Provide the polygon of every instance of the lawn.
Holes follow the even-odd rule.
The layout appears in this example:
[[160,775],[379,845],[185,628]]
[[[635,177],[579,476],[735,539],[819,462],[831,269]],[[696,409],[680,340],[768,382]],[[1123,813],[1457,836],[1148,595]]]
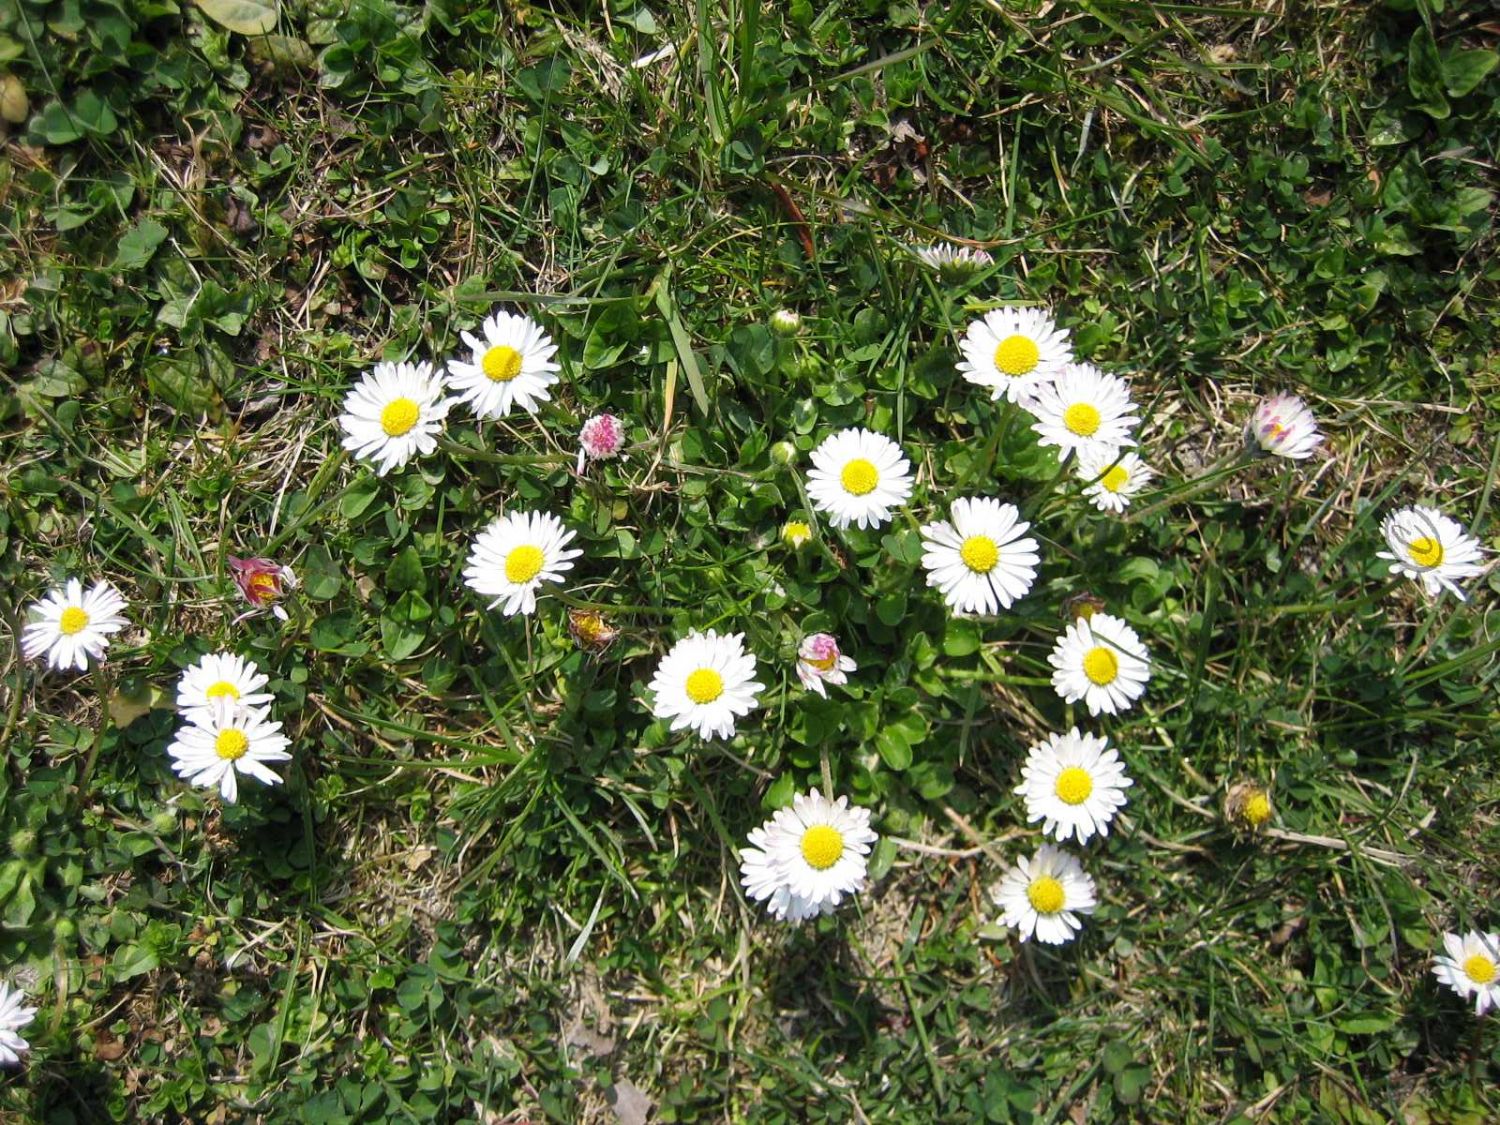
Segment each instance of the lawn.
[[[0,1119],[23,1121],[1487,1122],[1500,1119],[1500,1030],[1433,974],[1445,933],[1500,930],[1500,577],[1494,489],[1500,470],[1500,261],[1493,213],[1500,145],[1500,26],[1490,5],[1452,0],[1245,2],[760,0],[14,0],[0,8],[0,839],[0,977],[36,1007],[20,1062],[0,1072]],[[1144,478],[1122,513],[1095,506],[1079,463],[1035,428],[1032,408],[966,378],[971,325],[1019,309],[1050,315],[1076,359],[1128,384]],[[1046,839],[1018,787],[1034,745],[1073,728],[1108,740],[1132,782],[1107,834],[1064,844],[1095,883],[1097,904],[1071,942],[1022,941],[991,895]],[[390,469],[345,444],[347,397],[380,364],[470,364],[499,386],[483,324],[496,311],[530,318],[557,345],[550,388],[487,419],[468,402],[420,415],[434,440]],[[748,835],[813,787],[869,812],[867,879],[822,916],[785,922],[741,885]],[[182,671],[221,651],[256,662],[290,756],[228,795],[173,772],[176,739],[238,710],[177,711]],[[1013,504],[1040,560],[1011,604],[958,613],[928,581],[923,542],[963,497]],[[742,636],[760,690],[721,738],[671,724],[658,671],[675,644],[706,630]],[[554,515],[579,557],[522,612],[467,584],[476,537],[504,514]],[[871,527],[840,527],[822,502],[814,452],[850,428],[895,444],[911,485]],[[39,601],[71,579],[111,583],[127,603],[105,658],[61,671],[21,652]],[[1053,687],[1057,638],[1115,619],[1150,657],[1144,693],[1100,714]],[[1456,594],[1391,571],[1384,521],[1414,504],[1438,509],[1487,551]],[[1265,454],[1245,433],[1259,402],[1278,391],[1300,396],[1323,438],[1304,460]],[[845,680],[798,677],[799,648],[825,632],[856,665]],[[620,456],[579,458],[580,428],[604,412],[622,423]],[[934,269],[918,252],[944,243],[984,252],[972,268]],[[279,569],[242,596],[236,561],[250,557]]]

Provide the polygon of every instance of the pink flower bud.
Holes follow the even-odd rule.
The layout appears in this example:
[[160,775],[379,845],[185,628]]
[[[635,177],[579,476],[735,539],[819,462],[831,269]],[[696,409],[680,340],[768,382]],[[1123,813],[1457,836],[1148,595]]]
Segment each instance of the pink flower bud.
[[586,460],[610,459],[619,455],[624,445],[624,429],[620,419],[610,414],[601,414],[589,418],[584,424],[579,436],[580,449],[577,469],[581,472]]
[[253,558],[243,559],[228,555],[228,564],[234,580],[242,595],[257,611],[269,607],[275,615],[282,620],[288,619],[285,610],[274,604],[282,598],[286,592],[296,587],[298,582],[292,569],[265,558]]

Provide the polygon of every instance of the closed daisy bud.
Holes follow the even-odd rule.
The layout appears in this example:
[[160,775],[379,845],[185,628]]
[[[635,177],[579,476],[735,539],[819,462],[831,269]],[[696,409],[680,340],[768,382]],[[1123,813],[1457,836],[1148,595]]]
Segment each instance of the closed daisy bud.
[[1298,396],[1282,393],[1267,397],[1258,404],[1247,427],[1246,440],[1250,446],[1271,455],[1298,460],[1309,458],[1322,440],[1312,412]]
[[795,311],[787,309],[778,309],[770,318],[770,328],[776,335],[784,337],[794,337],[801,329],[801,318]]
[[786,523],[783,527],[781,533],[781,540],[785,545],[794,550],[799,549],[813,538],[813,528],[806,522],[793,520]]
[[836,638],[827,633],[816,633],[805,638],[799,648],[796,669],[799,679],[804,687],[826,698],[825,682],[839,686],[847,683],[847,673],[855,671],[858,667],[854,660],[841,654]]
[[1270,821],[1274,812],[1269,791],[1257,782],[1247,780],[1239,782],[1230,789],[1225,799],[1225,816],[1232,826],[1251,831],[1258,831]]

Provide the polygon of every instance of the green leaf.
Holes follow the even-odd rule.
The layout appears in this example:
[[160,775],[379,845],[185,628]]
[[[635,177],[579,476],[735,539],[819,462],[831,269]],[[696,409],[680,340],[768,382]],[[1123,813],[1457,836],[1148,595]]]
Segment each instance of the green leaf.
[[165,226],[153,219],[147,218],[141,220],[120,239],[112,267],[124,271],[133,271],[144,267],[169,233]]
[[414,546],[408,544],[396,557],[387,569],[385,577],[386,585],[390,590],[398,592],[422,588],[424,584],[424,572],[421,556]]
[[405,659],[417,650],[426,638],[425,624],[432,616],[431,606],[420,594],[413,590],[407,592],[391,607],[382,614],[380,622],[382,644],[388,657],[393,660]]
[[304,558],[300,568],[304,594],[311,600],[324,601],[330,600],[336,596],[342,584],[342,571],[332,558],[326,547],[318,546],[311,549]]
[[277,27],[279,0],[194,0],[198,7],[212,20],[230,31],[247,36],[266,35]]
[[905,771],[913,762],[913,752],[904,732],[898,728],[890,727],[881,730],[876,737],[876,748],[883,762],[892,770]]
[[1442,65],[1444,87],[1449,95],[1456,98],[1464,96],[1473,91],[1479,84],[1500,62],[1500,52],[1483,49],[1473,49],[1455,52],[1444,59]]
[[1450,110],[1443,92],[1444,73],[1442,61],[1430,29],[1423,25],[1418,27],[1410,42],[1408,56],[1408,86],[1419,108],[1433,117],[1440,119],[1448,117]]

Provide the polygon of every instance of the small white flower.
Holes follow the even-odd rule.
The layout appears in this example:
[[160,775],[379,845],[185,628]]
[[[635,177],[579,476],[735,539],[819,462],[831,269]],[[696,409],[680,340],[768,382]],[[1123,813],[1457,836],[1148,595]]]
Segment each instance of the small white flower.
[[1474,998],[1476,1015],[1483,1016],[1490,1009],[1500,1010],[1500,934],[1471,931],[1466,934],[1444,933],[1443,938],[1446,954],[1436,956],[1433,973],[1463,999]]
[[1075,620],[1059,638],[1049,656],[1049,663],[1053,666],[1052,685],[1065,702],[1083,700],[1091,715],[1114,714],[1127,709],[1143,694],[1150,675],[1148,656],[1134,629],[1121,619],[1105,613],[1094,613],[1090,618]]
[[1097,905],[1095,884],[1075,857],[1063,849],[1044,843],[1031,858],[1021,857],[991,892],[992,899],[1002,910],[1001,924],[1018,930],[1022,942],[1034,937],[1040,942],[1053,945],[1069,942],[1083,926],[1078,916],[1092,913]]
[[611,459],[620,455],[624,445],[624,429],[619,419],[610,414],[599,414],[585,421],[579,435],[579,450],[576,468],[581,474],[587,461]]
[[1028,592],[1034,582],[1039,561],[1037,540],[1025,536],[1031,525],[1021,520],[1016,506],[989,498],[955,499],[950,510],[952,522],[940,521],[921,527],[923,546],[922,565],[927,572],[926,585],[940,589],[948,605],[957,612],[992,614],[1009,607]]
[[168,749],[176,773],[194,785],[219,788],[222,799],[231,804],[238,800],[238,775],[243,773],[268,785],[279,784],[283,779],[270,768],[270,764],[288,761],[290,740],[280,733],[283,724],[271,721],[266,709],[245,707],[227,698],[215,699],[205,723],[182,726]]
[[1044,820],[1042,832],[1061,842],[1075,836],[1081,845],[1096,833],[1107,837],[1109,824],[1118,809],[1127,804],[1124,790],[1132,785],[1116,752],[1104,737],[1082,734],[1074,727],[1065,735],[1052,734],[1031,747],[1022,770],[1023,781],[1013,792],[1024,796],[1028,821]]
[[260,691],[268,682],[268,676],[260,672],[256,663],[231,653],[216,653],[203,656],[198,662],[184,671],[178,682],[176,705],[187,721],[201,725],[211,720],[215,699],[228,699],[249,708],[271,704],[273,697],[268,693]]
[[1142,489],[1155,474],[1134,452],[1122,452],[1110,447],[1099,447],[1080,451],[1076,471],[1077,479],[1087,483],[1083,493],[1099,510],[1120,513],[1126,509],[1132,497]]
[[991,389],[993,399],[1008,398],[1010,402],[1022,403],[1041,386],[1060,376],[1074,359],[1067,331],[1057,328],[1048,311],[1032,308],[1001,308],[990,312],[980,319],[970,323],[960,344],[963,358],[956,367],[967,381]]
[[693,728],[704,739],[734,737],[736,717],[743,717],[753,710],[764,685],[754,680],[756,665],[755,657],[743,649],[743,634],[719,635],[711,629],[705,633],[693,632],[675,644],[662,660],[648,688],[654,695],[653,715],[658,719],[671,720],[671,731]]
[[852,523],[861,528],[877,527],[887,522],[895,509],[907,501],[913,486],[910,464],[897,444],[888,438],[864,429],[845,429],[826,438],[810,455],[814,466],[808,475],[807,490],[814,507],[829,516],[832,526],[845,529]]
[[529,317],[497,310],[482,325],[483,340],[466,331],[460,334],[471,350],[471,362],[448,361],[451,386],[481,419],[496,419],[506,416],[514,405],[534,414],[540,403],[550,399],[549,387],[557,382],[560,365],[552,360],[558,348],[543,328]]
[[749,833],[750,846],[741,851],[742,882],[750,899],[766,902],[773,916],[793,923],[834,910],[846,895],[852,895],[865,885],[868,852],[878,837],[870,827],[869,810],[849,806],[845,796],[829,801],[815,788],[808,793],[795,795],[791,806],[777,811],[769,821]]
[[381,363],[377,364],[347,395],[339,422],[344,434],[342,445],[358,459],[376,462],[376,476],[382,476],[418,455],[426,456],[434,451],[452,401],[444,398],[444,380],[430,363]]
[[529,614],[535,610],[537,589],[544,583],[561,583],[565,573],[574,567],[573,560],[584,553],[579,549],[566,549],[576,536],[557,517],[547,513],[517,512],[498,517],[477,536],[470,552],[464,572],[466,584],[477,593],[492,598],[489,608],[503,607],[504,615]]
[[8,982],[0,981],[0,1066],[13,1066],[19,1063],[22,1055],[31,1049],[28,1041],[18,1034],[19,1030],[31,1022],[37,1009],[24,1004],[26,997],[20,989],[12,989]]
[[858,669],[855,660],[841,654],[836,638],[827,633],[817,633],[808,636],[803,640],[799,648],[796,672],[804,688],[813,691],[823,697],[827,697],[825,682],[837,686],[847,683],[847,674]]
[[22,651],[27,660],[45,656],[50,668],[86,670],[89,658],[102,661],[108,649],[110,636],[129,624],[124,615],[126,601],[109,581],[97,581],[85,594],[79,579],[69,579],[64,586],[53,590],[30,609],[35,619],[23,628]]
[[1127,383],[1123,379],[1104,373],[1084,362],[1069,364],[1052,382],[1038,385],[1023,406],[1038,419],[1033,427],[1041,445],[1056,446],[1062,452],[1107,448],[1116,450],[1137,444],[1131,432],[1138,423]]
[[1482,550],[1477,539],[1466,534],[1457,522],[1432,507],[1416,506],[1394,511],[1383,520],[1381,530],[1391,551],[1378,551],[1378,557],[1391,560],[1390,573],[1402,575],[1420,581],[1429,595],[1438,596],[1444,587],[1463,600],[1467,597],[1455,580],[1479,575],[1484,569],[1481,562]]
[[915,248],[915,254],[926,266],[938,272],[943,281],[951,284],[963,282],[973,276],[979,269],[993,264],[993,258],[987,251],[966,246],[960,246],[950,243],[942,243]]
[[1264,399],[1257,405],[1246,431],[1247,441],[1253,443],[1266,453],[1285,458],[1299,460],[1309,458],[1322,440],[1314,415],[1301,399],[1295,395],[1280,393]]

